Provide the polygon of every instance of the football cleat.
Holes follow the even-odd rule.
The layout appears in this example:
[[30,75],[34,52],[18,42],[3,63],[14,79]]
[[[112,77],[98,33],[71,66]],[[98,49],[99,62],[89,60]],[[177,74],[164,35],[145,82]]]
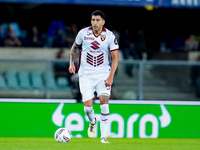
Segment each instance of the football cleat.
[[89,126],[88,131],[88,135],[90,138],[94,137],[96,127],[97,121],[95,117],[95,123],[94,124],[90,123]]
[[111,142],[108,142],[106,138],[104,137],[102,138],[101,139],[101,143],[109,143]]

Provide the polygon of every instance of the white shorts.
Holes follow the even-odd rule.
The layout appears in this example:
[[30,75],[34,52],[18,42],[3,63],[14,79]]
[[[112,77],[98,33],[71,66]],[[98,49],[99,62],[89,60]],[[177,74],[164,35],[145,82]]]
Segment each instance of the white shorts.
[[108,78],[109,74],[110,73],[102,73],[94,75],[80,76],[79,79],[79,83],[80,91],[82,95],[82,101],[84,102],[93,98],[94,98],[94,92],[96,91],[98,98],[101,95],[105,95],[110,96],[111,87],[106,87],[105,84],[105,80]]

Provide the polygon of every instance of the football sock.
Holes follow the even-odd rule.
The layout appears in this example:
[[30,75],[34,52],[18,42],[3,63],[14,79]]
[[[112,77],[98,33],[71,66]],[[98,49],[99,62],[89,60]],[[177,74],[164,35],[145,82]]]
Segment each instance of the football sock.
[[84,106],[84,110],[89,119],[92,124],[96,123],[95,122],[94,113],[93,107],[88,107]]
[[101,133],[101,138],[106,137],[108,123],[109,117],[109,105],[107,104],[102,104],[104,105],[100,105],[101,109],[100,125]]

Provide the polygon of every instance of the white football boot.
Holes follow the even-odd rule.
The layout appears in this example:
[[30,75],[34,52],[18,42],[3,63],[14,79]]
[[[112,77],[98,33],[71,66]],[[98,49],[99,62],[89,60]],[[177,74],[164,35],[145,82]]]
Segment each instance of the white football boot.
[[101,139],[101,143],[109,143],[111,142],[108,142],[106,138],[104,137],[102,138]]
[[97,121],[95,117],[95,123],[94,124],[90,123],[89,126],[88,131],[88,135],[90,138],[94,137],[96,127]]

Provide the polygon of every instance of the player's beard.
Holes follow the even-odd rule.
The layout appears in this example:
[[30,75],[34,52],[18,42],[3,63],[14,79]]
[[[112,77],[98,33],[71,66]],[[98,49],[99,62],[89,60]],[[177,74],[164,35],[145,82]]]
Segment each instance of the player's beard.
[[103,27],[102,26],[98,27],[100,26],[93,26],[93,30],[96,34],[97,33],[101,32]]

